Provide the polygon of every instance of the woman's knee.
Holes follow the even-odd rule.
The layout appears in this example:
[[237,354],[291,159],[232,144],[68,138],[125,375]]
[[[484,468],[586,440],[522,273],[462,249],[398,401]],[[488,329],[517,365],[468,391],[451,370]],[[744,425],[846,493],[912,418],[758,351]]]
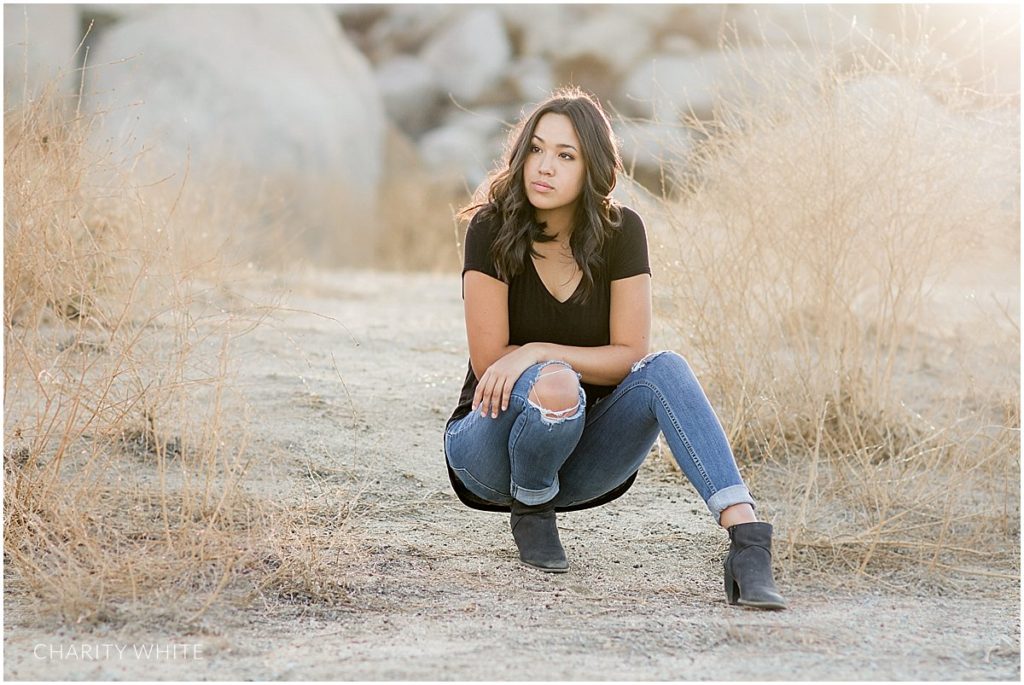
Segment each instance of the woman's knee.
[[676,380],[696,380],[691,368],[685,358],[672,350],[664,350],[649,354],[635,364],[631,369],[634,373],[645,369],[647,374],[656,377],[662,376],[672,378]]
[[570,418],[578,413],[581,406],[583,396],[577,373],[571,366],[560,362],[552,362],[544,365],[538,372],[535,381],[529,391],[528,398],[531,404],[537,408],[548,418]]

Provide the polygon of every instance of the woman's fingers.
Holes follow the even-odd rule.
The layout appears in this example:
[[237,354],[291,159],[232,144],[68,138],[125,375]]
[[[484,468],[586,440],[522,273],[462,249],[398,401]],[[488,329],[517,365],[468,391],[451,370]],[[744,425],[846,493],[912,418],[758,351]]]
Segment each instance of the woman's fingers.
[[514,385],[514,381],[509,381],[504,384],[504,388],[501,397],[501,410],[504,411],[508,409],[511,393]]
[[508,379],[495,373],[488,371],[480,378],[473,400],[473,411],[480,410],[481,416],[485,417],[489,414],[495,419],[499,412],[507,409],[512,386]]
[[498,376],[489,370],[481,379],[479,389],[481,393],[480,404],[479,408],[482,416],[486,417],[492,411],[494,386],[498,381]]
[[472,411],[476,411],[482,399],[483,389],[483,383],[484,381],[483,376],[478,382],[475,390],[472,402]]
[[497,416],[498,412],[507,410],[508,404],[508,397],[510,394],[514,381],[506,377],[502,379],[500,386],[496,388],[495,407],[495,416]]
[[479,409],[481,416],[486,416],[489,408],[489,400],[490,392],[488,386],[494,380],[490,377],[485,377],[485,379],[481,379],[481,397],[478,409]]
[[498,375],[489,389],[489,394],[487,395],[488,411],[491,414],[492,418],[496,418],[498,414],[500,397],[504,384],[504,379]]
[[494,418],[509,408],[512,391],[522,372],[520,368],[505,357],[490,367],[481,375],[474,393],[472,407],[473,412],[479,410],[483,417],[489,415]]
[[473,411],[480,410],[482,416],[486,416],[487,404],[487,399],[489,396],[488,385],[493,383],[493,374],[486,371],[479,381],[474,397]]

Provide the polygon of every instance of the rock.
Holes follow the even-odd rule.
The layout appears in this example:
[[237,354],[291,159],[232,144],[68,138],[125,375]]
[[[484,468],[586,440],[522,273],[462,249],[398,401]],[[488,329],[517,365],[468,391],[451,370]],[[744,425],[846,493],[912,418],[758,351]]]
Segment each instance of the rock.
[[516,4],[503,4],[496,7],[506,24],[510,35],[515,45],[515,53],[525,58],[536,57],[558,57],[565,41],[568,28],[577,25],[587,14],[588,7],[577,5],[544,4],[530,5],[528,11],[524,11],[524,6]]
[[346,40],[335,17],[324,6],[280,5],[168,5],[115,25],[102,37],[92,63],[108,65],[90,71],[87,106],[107,113],[98,137],[135,152],[151,146],[137,170],[140,182],[154,182],[176,172],[180,180],[186,155],[190,155],[189,175],[196,187],[226,173],[237,181],[237,190],[252,204],[255,185],[261,183],[292,198],[296,225],[289,228],[294,234],[305,227],[310,249],[322,262],[363,263],[373,251],[372,232],[363,228],[373,214],[382,164],[385,116],[368,62]]
[[389,7],[385,5],[350,3],[330,5],[329,9],[335,14],[346,28],[351,24],[357,26],[369,26],[392,14],[397,9],[404,6],[397,6]]
[[364,52],[376,63],[398,54],[414,54],[419,52],[430,38],[467,11],[457,6],[429,4],[402,4],[387,6],[387,13],[372,25],[360,45]]
[[755,102],[783,91],[790,93],[801,87],[813,88],[814,75],[806,67],[804,59],[798,51],[772,48],[738,48],[725,51],[704,52],[694,58],[661,53],[638,65],[624,81],[616,104],[625,114],[661,121],[678,121],[694,116],[701,119],[711,119],[717,104]]
[[764,46],[790,47],[793,43],[804,46],[829,45],[832,39],[849,31],[853,16],[860,15],[862,25],[874,14],[871,5],[840,4],[831,5],[783,4],[762,7],[737,5],[723,5],[720,13],[709,13],[706,28],[710,33],[715,25],[729,24],[735,27],[735,34],[742,44]]
[[556,60],[554,69],[555,81],[558,86],[569,85],[576,86],[596,96],[606,106],[608,95],[613,96],[618,90],[621,79],[615,75],[605,62],[592,56],[584,56],[574,59]]
[[5,111],[23,101],[26,95],[30,101],[35,99],[47,85],[54,85],[58,97],[77,92],[80,74],[75,71],[78,67],[78,59],[75,52],[82,38],[77,7],[73,5],[44,5],[4,4],[4,105]]
[[620,151],[625,169],[632,177],[654,192],[659,192],[663,173],[668,176],[685,164],[692,147],[689,131],[681,125],[663,123],[624,121],[619,121],[612,124],[620,143]]
[[672,4],[630,4],[628,5],[609,5],[608,9],[623,13],[627,13],[631,20],[640,23],[649,31],[660,32],[676,24],[680,5]]
[[430,39],[421,52],[421,57],[433,67],[443,89],[463,104],[472,104],[500,80],[511,59],[511,46],[499,13],[492,8],[478,8],[457,17],[454,21]]
[[421,138],[418,147],[421,158],[427,167],[435,171],[456,170],[465,177],[471,189],[484,180],[502,153],[502,144],[505,138],[505,122],[509,121],[509,113],[502,109],[482,109],[472,113],[458,112],[447,120],[443,126],[430,131]]
[[375,78],[387,112],[403,131],[412,135],[419,134],[431,125],[438,113],[438,102],[441,97],[437,81],[433,70],[419,59],[406,55],[398,55],[383,62],[375,69]]
[[649,47],[651,31],[645,23],[636,18],[631,5],[610,5],[603,11],[589,16],[571,30],[563,33],[557,56],[558,60],[592,60],[600,62],[614,75],[624,74]]
[[617,105],[622,111],[632,115],[663,121],[675,121],[680,111],[691,109],[699,115],[710,114],[714,103],[714,86],[720,81],[725,63],[723,58],[716,53],[706,53],[697,58],[685,57],[677,55],[657,55],[637,66],[624,81]]
[[488,163],[487,156],[484,152],[486,138],[478,132],[455,126],[443,126],[430,131],[421,138],[418,147],[421,159],[430,169],[438,171],[453,170],[464,174],[472,186],[487,173]]
[[520,102],[538,102],[548,96],[555,87],[554,75],[549,61],[536,57],[531,57],[514,62],[506,72],[506,76],[515,92]]
[[98,15],[111,17],[120,20],[130,18],[135,18],[151,13],[160,8],[156,5],[150,4],[131,4],[101,3],[86,3],[77,6],[84,17],[89,17]]
[[700,50],[698,43],[691,37],[679,34],[666,34],[659,42],[659,52],[663,54],[668,54],[688,56],[695,56]]

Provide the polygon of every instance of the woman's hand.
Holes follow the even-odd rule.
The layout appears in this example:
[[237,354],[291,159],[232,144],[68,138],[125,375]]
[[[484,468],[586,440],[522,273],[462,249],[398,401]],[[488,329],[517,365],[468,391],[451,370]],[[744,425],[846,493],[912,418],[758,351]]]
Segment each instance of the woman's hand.
[[539,362],[537,345],[528,344],[517,348],[491,364],[480,378],[473,399],[473,412],[479,407],[483,417],[490,411],[492,418],[497,418],[499,411],[507,410],[511,392],[516,382],[523,372],[534,364]]

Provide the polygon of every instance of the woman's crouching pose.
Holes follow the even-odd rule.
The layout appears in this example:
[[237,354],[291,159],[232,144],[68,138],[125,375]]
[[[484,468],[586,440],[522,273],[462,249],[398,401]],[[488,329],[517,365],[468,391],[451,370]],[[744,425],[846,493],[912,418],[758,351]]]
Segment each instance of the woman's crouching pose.
[[771,525],[756,521],[753,499],[742,479],[720,423],[686,360],[672,351],[647,354],[651,320],[650,272],[644,223],[635,212],[610,200],[620,162],[608,120],[594,98],[575,89],[557,93],[526,118],[510,136],[508,167],[489,181],[487,198],[465,210],[474,214],[466,235],[463,283],[470,362],[461,398],[445,429],[445,450],[453,486],[462,501],[474,508],[511,512],[511,528],[522,562],[545,571],[566,572],[569,566],[556,529],[556,512],[597,506],[618,497],[630,487],[659,433],[663,433],[680,467],[732,540],[725,564],[725,588],[729,603],[777,610],[787,606],[775,587],[771,567]]

